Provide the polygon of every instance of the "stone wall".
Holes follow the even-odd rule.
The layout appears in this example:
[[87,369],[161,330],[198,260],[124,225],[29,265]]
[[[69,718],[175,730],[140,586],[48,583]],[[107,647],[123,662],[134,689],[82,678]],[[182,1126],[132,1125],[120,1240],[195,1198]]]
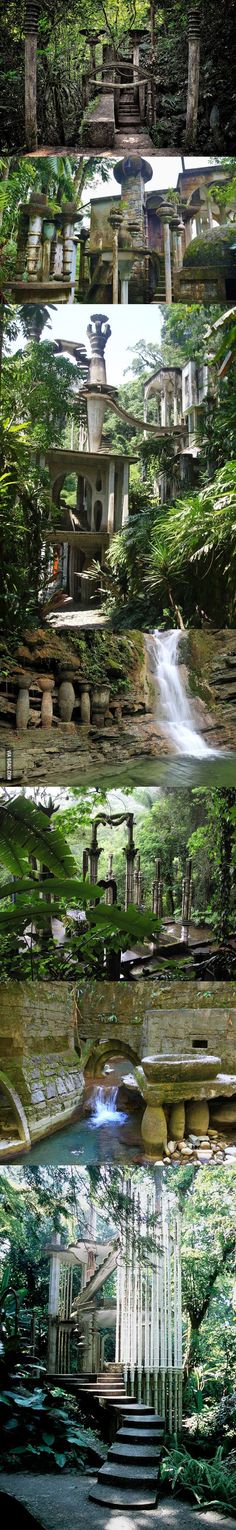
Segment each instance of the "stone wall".
[[118,1051],[136,1062],[146,1053],[168,1052],[188,1054],[191,1050],[205,1051],[221,1057],[221,1070],[232,1073],[236,1068],[236,985],[215,983],[210,997],[206,985],[187,982],[183,985],[176,983],[167,988],[156,982],[141,980],[133,984],[86,984],[78,999],[78,1034],[81,1042],[88,1038],[95,1039],[95,1056],[91,1057],[89,1067],[102,1065],[104,1055],[113,1056]]
[[0,1067],[3,1059],[40,1054],[45,1052],[58,1053],[64,1049],[73,1051],[76,1019],[76,1000],[74,991],[67,983],[38,982],[26,981],[0,985]]
[[8,1142],[12,1140],[15,1128],[14,1152],[28,1146],[36,1139],[42,1138],[70,1121],[80,1105],[84,1089],[84,1078],[80,1060],[75,1050],[76,1006],[75,991],[65,983],[35,982],[1,984],[0,991],[0,1162],[7,1156]]

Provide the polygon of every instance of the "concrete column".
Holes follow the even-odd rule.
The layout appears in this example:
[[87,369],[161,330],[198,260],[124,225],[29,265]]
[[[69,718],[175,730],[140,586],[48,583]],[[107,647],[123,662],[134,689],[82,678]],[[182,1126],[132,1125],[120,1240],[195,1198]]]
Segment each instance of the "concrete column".
[[190,148],[195,144],[197,132],[199,91],[200,65],[200,15],[198,7],[196,6],[190,11],[189,20],[189,40],[188,63],[188,85],[187,102],[186,125],[186,142]]
[[57,1368],[57,1324],[59,1309],[60,1269],[60,1234],[55,1234],[54,1241],[58,1246],[58,1252],[55,1250],[51,1256],[50,1264],[49,1283],[48,1322],[48,1368],[49,1372],[55,1373]]
[[123,278],[121,281],[121,304],[128,304],[129,298],[129,283],[128,278]]
[[136,103],[138,100],[138,87],[139,65],[139,42],[135,42],[133,48],[133,77],[134,95],[134,99]]
[[99,452],[101,446],[102,432],[105,409],[105,397],[92,391],[87,394],[87,414],[88,428],[89,450],[92,454]]
[[168,401],[167,390],[164,382],[163,391],[161,397],[161,423],[162,427],[166,427],[168,423]]
[[166,303],[172,304],[172,285],[171,262],[170,228],[169,223],[165,222],[163,228],[164,246],[165,274]]
[[174,425],[177,426],[178,424],[178,398],[177,394],[176,385],[174,387]]
[[124,462],[123,471],[123,493],[122,516],[122,528],[127,524],[129,516],[129,464],[126,462]]
[[32,281],[37,279],[40,261],[42,229],[42,214],[38,213],[30,214],[28,239],[27,256],[28,274]]
[[109,536],[112,536],[114,532],[115,506],[115,466],[114,461],[110,460],[109,467],[108,496],[108,532]]

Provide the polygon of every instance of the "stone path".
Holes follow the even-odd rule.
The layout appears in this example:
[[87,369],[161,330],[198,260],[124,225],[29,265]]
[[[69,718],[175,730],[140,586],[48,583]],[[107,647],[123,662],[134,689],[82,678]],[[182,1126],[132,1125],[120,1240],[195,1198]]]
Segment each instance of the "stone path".
[[82,1476],[75,1472],[65,1474],[53,1474],[9,1473],[3,1472],[0,1479],[0,1490],[6,1491],[29,1509],[38,1519],[44,1530],[76,1530],[84,1530],[88,1525],[90,1530],[146,1530],[177,1530],[235,1530],[235,1518],[227,1517],[222,1513],[216,1513],[215,1509],[203,1513],[193,1508],[189,1503],[165,1495],[154,1510],[116,1511],[100,1506],[88,1499],[97,1473]]
[[47,619],[47,624],[56,629],[72,628],[73,630],[82,628],[94,628],[98,626],[106,627],[109,625],[108,618],[105,617],[100,608],[90,608],[86,610],[69,603],[57,612],[52,612]]

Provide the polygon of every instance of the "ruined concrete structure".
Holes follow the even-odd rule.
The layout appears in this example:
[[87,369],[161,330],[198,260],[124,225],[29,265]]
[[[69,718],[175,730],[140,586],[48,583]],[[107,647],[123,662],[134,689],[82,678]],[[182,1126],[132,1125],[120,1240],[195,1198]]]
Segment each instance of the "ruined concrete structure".
[[49,294],[51,301],[72,302],[75,295],[76,263],[76,253],[77,245],[75,229],[77,213],[76,202],[66,202],[53,212],[45,194],[33,191],[27,202],[20,204],[19,211],[15,291],[18,302],[22,301],[31,294],[33,301],[46,301]]
[[84,1081],[80,1062],[75,1050],[76,1023],[77,1013],[75,995],[66,983],[40,982],[29,981],[0,985],[0,1161],[29,1148],[34,1141],[48,1135],[59,1126],[71,1120],[83,1097]]
[[195,1133],[195,1141],[210,1130],[235,1131],[236,1115],[236,989],[220,983],[214,984],[214,1004],[208,1001],[203,983],[172,984],[171,990],[163,992],[160,984],[140,979],[134,986],[107,984],[105,990],[96,984],[95,1002],[90,1004],[89,985],[85,985],[84,994],[80,994],[78,1028],[82,1046],[89,1032],[92,1042],[87,1070],[100,1074],[105,1063],[116,1056],[127,1058],[135,1067],[135,1078],[128,1073],[118,1094],[119,1107],[132,1112],[132,1102],[138,1089],[143,1106],[141,1132],[145,1150],[163,1152],[169,1140],[186,1141],[186,1154],[189,1135]]
[[[111,537],[127,524],[129,509],[129,467],[133,455],[111,451],[103,442],[102,435],[105,408],[117,408],[117,390],[107,384],[105,358],[105,349],[111,330],[105,315],[96,313],[92,317],[87,331],[91,349],[87,384],[80,390],[79,403],[82,394],[86,407],[80,433],[81,447],[77,450],[53,447],[46,452],[44,459],[49,468],[53,507],[58,509],[58,520],[54,519],[47,533],[47,541],[52,550],[51,575],[56,574],[60,585],[74,601],[86,607],[97,593],[99,580],[94,565],[96,560],[102,568]],[[72,473],[76,482],[76,502],[73,510],[63,492],[66,480]],[[77,348],[69,345],[70,353]]]
[[[217,253],[214,262],[214,237],[217,232],[223,235],[224,214],[217,198],[217,183],[227,181],[226,171],[218,165],[181,171],[178,177],[176,189],[151,191],[150,186],[153,172],[151,162],[138,155],[130,154],[115,165],[114,177],[121,189],[120,195],[110,197],[100,196],[92,199],[90,233],[82,218],[80,235],[81,251],[78,297],[83,301],[104,299],[108,302],[148,302],[197,301],[212,302],[234,297],[236,288],[235,263],[235,231],[233,223],[228,229],[227,258],[218,265]],[[204,240],[209,240],[209,266]],[[216,187],[213,201],[209,197],[209,190]],[[201,253],[201,240],[204,245],[204,261]],[[193,264],[196,247],[196,271]],[[191,283],[191,296],[187,289]]]
[[153,174],[152,159],[147,159],[139,152],[131,152],[115,163],[114,174],[118,194],[92,196],[90,217],[72,201],[52,208],[45,195],[32,191],[28,201],[19,207],[18,240],[15,278],[6,284],[16,300],[69,301],[119,303],[139,303],[183,301],[211,303],[236,299],[235,221],[233,211],[227,216],[218,197],[218,186],[227,183],[230,174],[219,164],[180,171],[175,188],[152,191],[151,184]]
[[[49,1291],[48,1368],[50,1376],[64,1376],[68,1385],[70,1379],[72,1351],[76,1367],[72,1376],[81,1402],[105,1395],[99,1374],[106,1363],[107,1333],[113,1335],[114,1359],[112,1366],[113,1400],[119,1397],[119,1372],[127,1397],[154,1404],[164,1415],[170,1433],[181,1426],[182,1372],[181,1252],[180,1221],[172,1212],[166,1195],[159,1196],[155,1181],[140,1193],[128,1181],[124,1185],[128,1209],[125,1225],[116,1230],[107,1228],[107,1239],[99,1238],[93,1209],[82,1237],[73,1246],[63,1247],[57,1234],[47,1251],[50,1258]],[[114,1274],[115,1294],[112,1298],[106,1296],[106,1280]],[[108,1385],[107,1402],[111,1391]]]
[[160,470],[157,481],[158,490],[161,504],[172,500],[180,483],[185,488],[189,485],[194,487],[198,480],[198,466],[201,450],[198,427],[203,406],[210,396],[214,396],[215,390],[214,376],[206,364],[197,365],[194,361],[189,361],[182,367],[161,366],[151,373],[144,387],[144,413],[146,425],[149,417],[148,411],[149,399],[156,398],[157,404],[156,411],[157,425],[163,433],[169,434],[174,445],[174,464],[166,470]]

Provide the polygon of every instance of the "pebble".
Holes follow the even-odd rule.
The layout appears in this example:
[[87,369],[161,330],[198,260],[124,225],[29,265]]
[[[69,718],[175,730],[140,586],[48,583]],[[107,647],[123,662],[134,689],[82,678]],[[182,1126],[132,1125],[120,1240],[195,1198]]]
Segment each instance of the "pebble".
[[170,1155],[172,1155],[176,1149],[177,1144],[176,1141],[171,1141],[173,1140],[169,1141],[167,1145],[167,1149]]
[[212,1152],[210,1148],[208,1149],[210,1150],[198,1150],[196,1154],[197,1159],[201,1164],[207,1163],[211,1160],[212,1156]]

